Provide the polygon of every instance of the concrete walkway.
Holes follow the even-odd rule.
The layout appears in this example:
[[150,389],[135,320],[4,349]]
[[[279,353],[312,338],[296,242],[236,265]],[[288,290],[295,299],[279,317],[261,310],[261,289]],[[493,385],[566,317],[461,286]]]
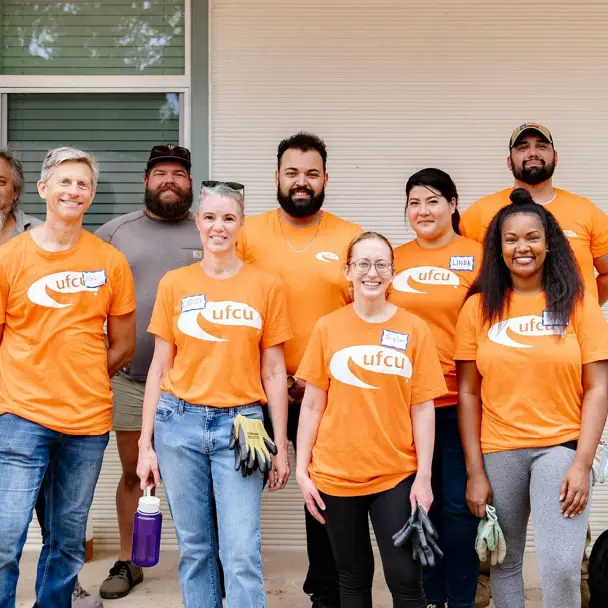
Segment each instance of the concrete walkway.
[[[268,601],[267,608],[310,608],[310,601],[301,591],[307,563],[306,556],[302,551],[279,552],[275,551],[264,551],[264,566]],[[177,551],[164,551],[159,566],[145,572],[145,582],[137,587],[127,598],[105,602],[104,608],[180,608],[182,604],[177,577]],[[21,575],[18,591],[17,608],[31,608],[34,602],[34,590],[37,556],[36,551],[25,551],[21,563]],[[91,593],[96,592],[116,558],[112,555],[96,555],[94,560],[86,564],[81,575],[82,584]],[[541,608],[542,605],[534,553],[526,554],[525,575],[527,594],[527,608]],[[374,595],[374,608],[390,608],[392,604],[382,576],[381,565],[377,559]]]

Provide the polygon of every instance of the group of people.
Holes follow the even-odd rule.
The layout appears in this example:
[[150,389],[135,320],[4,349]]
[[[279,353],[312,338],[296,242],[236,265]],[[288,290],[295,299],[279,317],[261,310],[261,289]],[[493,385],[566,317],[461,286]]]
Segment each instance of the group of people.
[[[99,170],[92,155],[69,147],[50,150],[45,159],[37,189],[48,206],[44,223],[24,215],[16,203],[23,188],[23,172],[10,149],[0,155],[0,333],[0,608],[15,608],[19,562],[34,509],[44,537],[35,587],[39,608],[95,608],[102,603],[79,586],[77,576],[84,562],[86,523],[110,430],[114,428],[123,471],[116,493],[121,553],[99,590],[102,599],[122,598],[144,579],[142,569],[130,562],[133,519],[142,490],[164,484],[179,543],[179,579],[186,608],[221,608],[224,593],[228,607],[265,607],[260,534],[261,491],[281,491],[291,475],[287,447],[290,440],[296,451],[295,476],[304,498],[309,566],[303,588],[315,608],[371,608],[374,559],[368,521],[372,523],[394,607],[407,608],[472,608],[490,601],[479,597],[480,562],[474,545],[479,523],[493,505],[508,547],[504,562],[491,565],[491,591],[496,608],[524,608],[523,558],[528,520],[532,514],[544,604],[552,608],[581,607],[581,572],[588,532],[592,464],[608,412],[608,326],[599,306],[608,300],[608,217],[589,200],[552,186],[558,158],[550,130],[528,122],[512,132],[507,160],[514,186],[478,201],[459,216],[457,188],[447,172],[429,167],[410,176],[405,188],[405,215],[417,238],[395,249],[383,235],[368,231],[323,209],[328,178],[326,145],[315,135],[300,132],[278,144],[276,179],[278,209],[245,218],[245,185],[235,182],[203,181],[194,210],[190,151],[177,145],[154,146],[144,175],[144,209],[116,218],[90,235],[81,223],[94,197]],[[408,542],[396,544],[394,535],[418,508],[428,512],[444,556],[432,567],[423,567]],[[235,464],[235,438],[244,419],[259,445],[274,445],[271,468],[242,471]]]

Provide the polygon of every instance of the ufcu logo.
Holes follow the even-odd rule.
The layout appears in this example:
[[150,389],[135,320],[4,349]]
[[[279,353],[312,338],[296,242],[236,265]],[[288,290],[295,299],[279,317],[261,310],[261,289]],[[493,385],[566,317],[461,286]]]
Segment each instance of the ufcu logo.
[[412,365],[408,356],[397,350],[376,345],[357,345],[342,349],[333,354],[330,363],[330,372],[335,379],[345,384],[366,389],[378,389],[378,387],[364,382],[351,371],[349,364],[350,360],[361,369],[383,374],[400,376],[407,379],[411,378],[412,372]]
[[184,334],[201,340],[219,342],[229,341],[214,335],[204,330],[199,323],[199,316],[208,322],[218,325],[249,327],[262,330],[262,319],[259,312],[247,304],[240,302],[228,301],[210,302],[203,298],[202,308],[193,308],[182,311],[177,322],[178,329]]
[[397,275],[393,282],[393,288],[400,292],[410,293],[423,294],[428,292],[416,289],[410,285],[410,280],[425,285],[439,285],[450,286],[455,288],[459,286],[460,282],[458,275],[448,269],[432,266],[424,266],[420,267],[416,267],[405,270]]
[[514,348],[533,348],[533,345],[520,343],[509,336],[509,332],[525,337],[535,337],[544,336],[563,335],[565,330],[563,325],[547,325],[543,323],[543,317],[536,315],[529,315],[504,320],[492,326],[488,332],[488,338],[492,341],[498,344]]
[[228,302],[224,308],[217,308],[213,307],[211,313],[211,320],[220,323],[231,320],[238,321],[242,320],[253,322],[256,315],[260,316],[254,309],[249,307],[246,305],[241,305],[234,307]]
[[73,305],[70,303],[59,303],[49,295],[47,289],[51,290],[57,293],[74,293],[88,291],[97,294],[100,287],[104,285],[107,281],[104,269],[99,271],[88,271],[82,272],[72,271],[68,271],[51,274],[41,278],[34,282],[29,288],[27,294],[28,299],[35,304],[48,308],[65,308]]

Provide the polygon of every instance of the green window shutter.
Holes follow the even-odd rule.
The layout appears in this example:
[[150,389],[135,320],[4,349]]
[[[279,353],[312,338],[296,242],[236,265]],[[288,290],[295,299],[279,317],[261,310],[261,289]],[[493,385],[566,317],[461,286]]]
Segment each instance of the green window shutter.
[[36,183],[39,179],[43,159],[49,149],[61,146],[71,146],[91,152],[100,163],[100,177],[95,198],[85,217],[85,226],[92,230],[119,215],[141,209],[143,204],[143,177],[146,163],[152,146],[163,143],[179,143],[179,98],[177,94],[148,93],[126,94],[9,94],[8,99],[8,142],[22,160],[25,176],[25,188],[21,201],[24,212],[45,218],[45,203],[38,195]]
[[120,74],[175,75],[184,74],[184,0],[110,0],[63,2],[52,0],[0,0],[0,74],[81,74],[109,75]]

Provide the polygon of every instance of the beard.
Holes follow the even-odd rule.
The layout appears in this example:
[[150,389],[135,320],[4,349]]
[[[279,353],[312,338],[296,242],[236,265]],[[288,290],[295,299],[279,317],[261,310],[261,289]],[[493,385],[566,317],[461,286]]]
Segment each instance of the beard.
[[513,164],[513,174],[516,179],[521,182],[531,186],[534,186],[549,180],[553,176],[555,169],[555,162],[554,160],[549,163],[544,163],[539,167],[535,166],[526,168],[525,164],[520,167],[516,167]]
[[[316,196],[314,192],[311,188],[293,187],[291,188],[288,195],[284,195],[279,185],[277,189],[277,199],[282,209],[291,216],[295,218],[306,218],[312,216],[320,210],[324,202],[325,193],[322,189]],[[309,198],[303,199],[295,199],[294,194],[298,192],[306,192]]]
[[[175,220],[183,218],[189,212],[193,199],[193,193],[191,188],[187,190],[183,190],[174,185],[162,187],[154,191],[148,188],[145,189],[144,200],[145,205],[148,210],[157,216],[167,220]],[[172,192],[178,196],[178,200],[169,202],[163,201],[161,195],[168,190]]]

